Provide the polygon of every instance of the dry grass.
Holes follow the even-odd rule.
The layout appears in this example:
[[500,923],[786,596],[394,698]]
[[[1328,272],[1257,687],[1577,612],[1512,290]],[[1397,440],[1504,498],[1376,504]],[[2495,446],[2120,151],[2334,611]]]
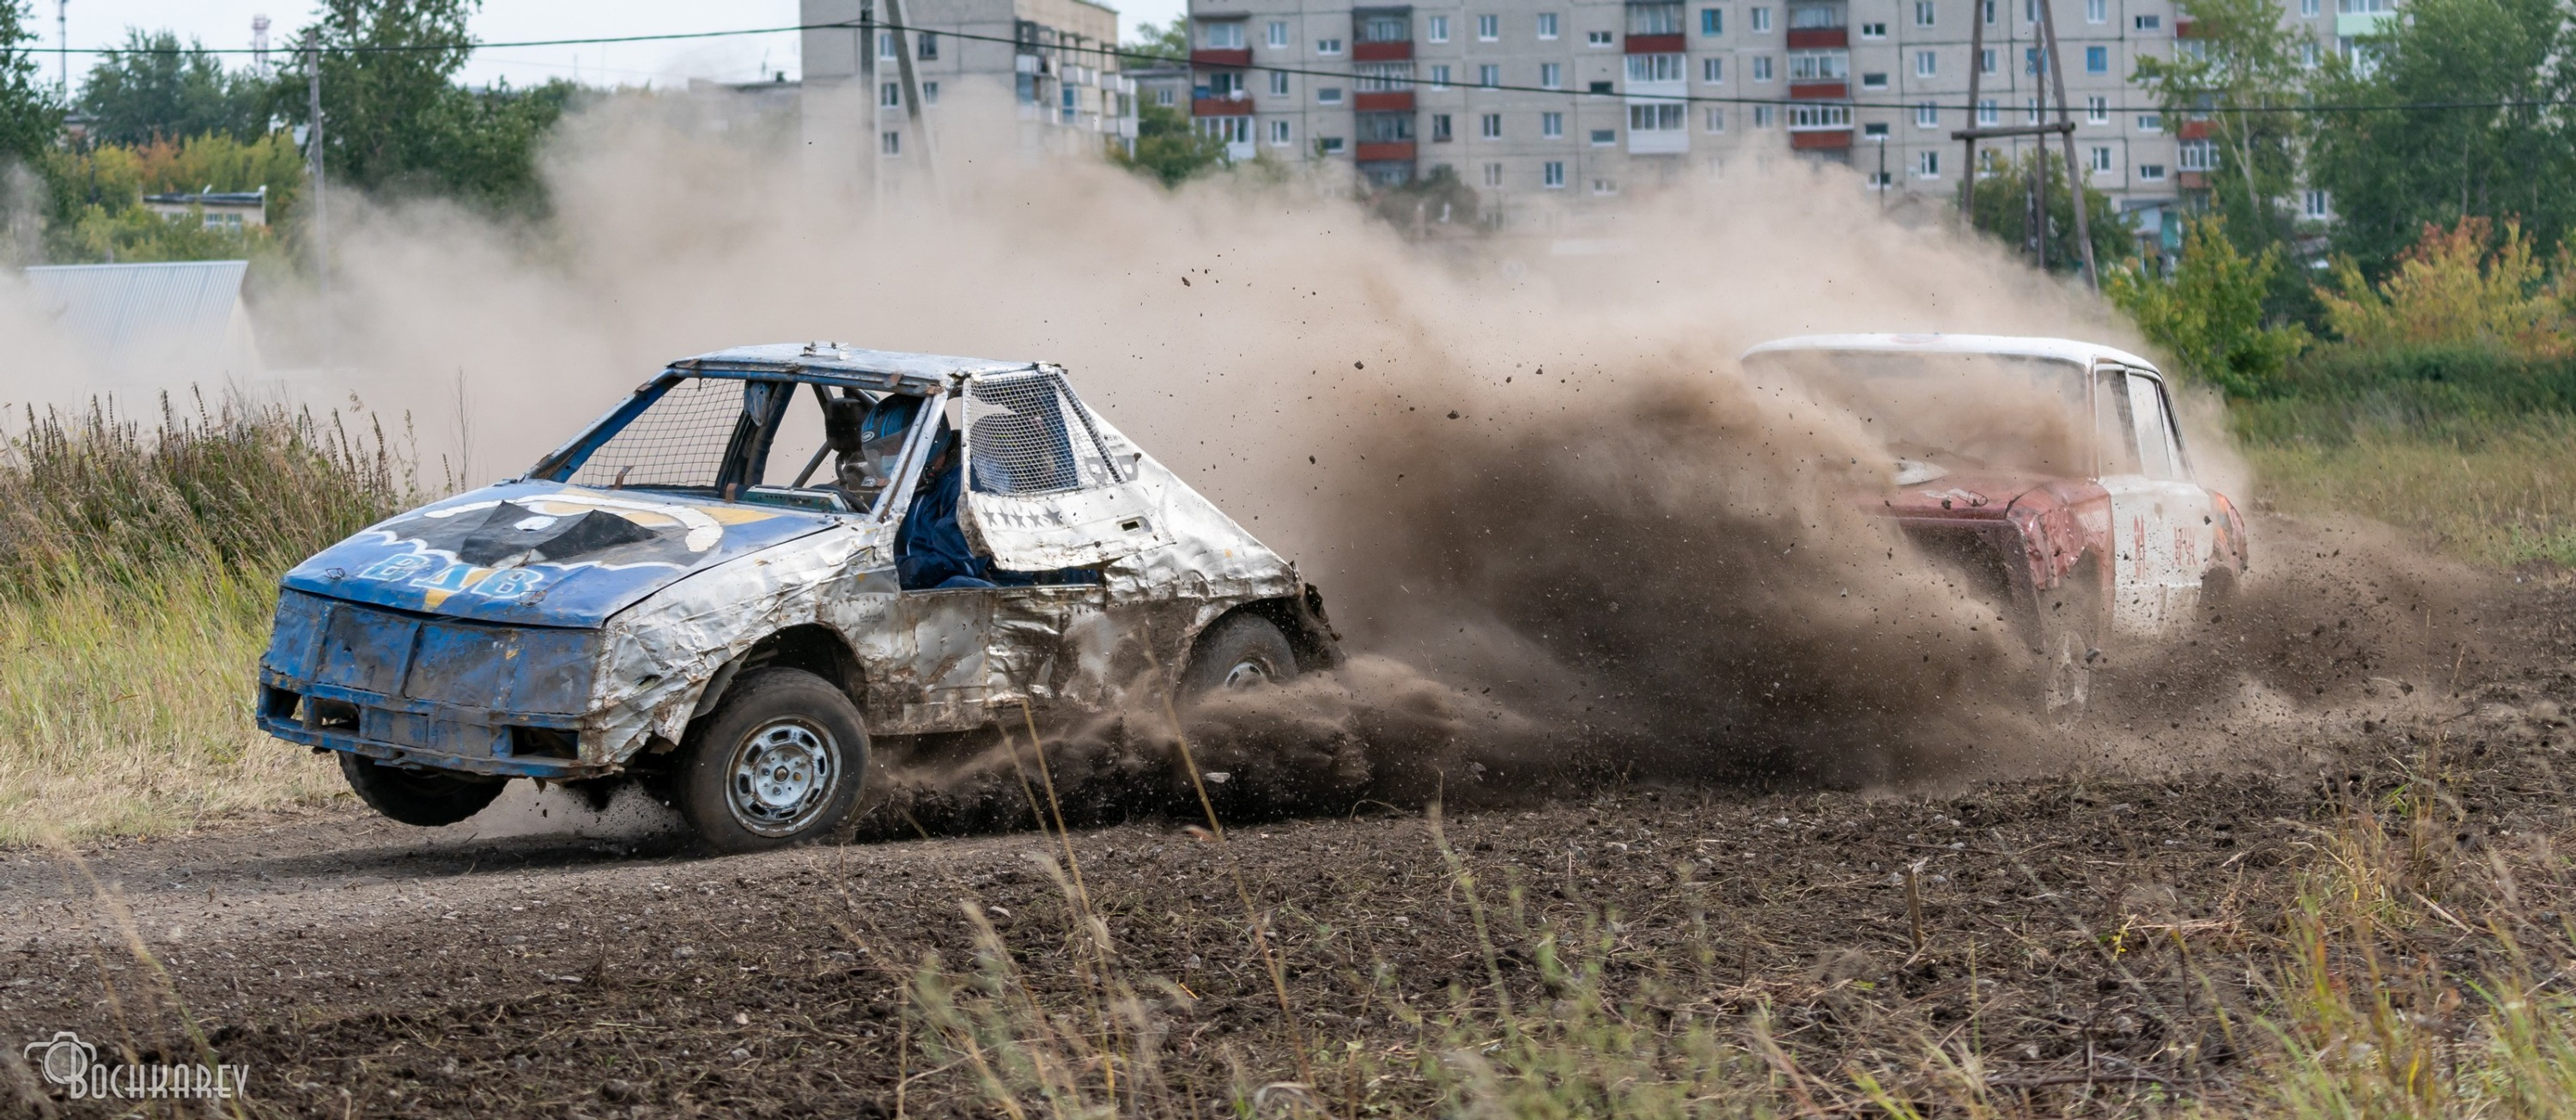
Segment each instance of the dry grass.
[[278,573],[323,545],[384,516],[415,496],[412,481],[381,428],[356,436],[332,416],[195,401],[184,411],[167,399],[151,427],[97,408],[79,417],[29,415],[0,458],[0,845],[25,843],[50,830],[66,836],[170,831],[225,813],[318,800],[338,789],[336,771],[256,731],[249,710],[256,664],[265,645]]
[[2261,499],[2291,513],[2352,512],[2382,520],[2414,533],[2437,550],[2473,563],[2505,568],[2540,561],[2576,568],[2576,420],[2555,413],[2507,423],[2475,440],[2387,431],[2368,433],[2342,444],[2299,442],[2251,447],[2246,452],[2259,474]]

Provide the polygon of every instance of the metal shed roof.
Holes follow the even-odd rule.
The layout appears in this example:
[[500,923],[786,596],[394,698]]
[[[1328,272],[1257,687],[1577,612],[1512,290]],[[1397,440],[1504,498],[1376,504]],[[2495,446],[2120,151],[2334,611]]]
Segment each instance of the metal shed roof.
[[67,337],[90,346],[113,365],[180,357],[192,361],[214,361],[244,373],[257,363],[240,297],[247,261],[215,261],[29,267],[23,273],[39,304]]

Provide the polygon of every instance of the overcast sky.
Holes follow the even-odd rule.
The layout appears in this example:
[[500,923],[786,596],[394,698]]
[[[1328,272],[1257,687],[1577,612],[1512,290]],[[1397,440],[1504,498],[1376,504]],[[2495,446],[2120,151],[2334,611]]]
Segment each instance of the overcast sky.
[[[786,33],[671,42],[478,50],[460,77],[473,85],[505,78],[514,85],[536,84],[556,77],[577,78],[586,84],[682,85],[691,77],[723,81],[751,81],[781,70],[794,77],[799,71],[796,35]],[[692,32],[791,26],[799,21],[795,0],[485,0],[471,27],[478,40],[492,42]],[[284,45],[312,15],[310,0],[68,0],[69,44],[85,48],[120,45],[127,27],[172,30],[212,48],[247,48],[255,15],[269,16],[271,45]],[[1179,15],[1186,0],[1130,0],[1120,4],[1122,35],[1131,34],[1137,20],[1160,22]],[[31,0],[46,46],[55,46],[56,0]],[[96,56],[75,54],[69,63],[74,85]],[[49,57],[48,78],[59,71]]]

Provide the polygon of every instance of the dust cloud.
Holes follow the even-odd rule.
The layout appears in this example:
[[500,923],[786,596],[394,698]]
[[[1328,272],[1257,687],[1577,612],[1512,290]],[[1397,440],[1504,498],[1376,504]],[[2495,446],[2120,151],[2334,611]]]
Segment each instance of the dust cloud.
[[[2000,613],[1852,497],[1884,488],[1895,457],[1866,420],[1797,387],[1747,378],[1736,355],[1767,338],[1842,330],[2064,335],[2142,348],[2128,328],[2087,296],[1934,225],[1890,220],[1853,172],[1795,161],[1686,176],[1601,213],[1541,214],[1530,230],[1411,243],[1315,178],[1257,171],[1165,191],[1099,162],[1025,159],[991,138],[941,134],[938,177],[899,175],[882,198],[798,152],[685,128],[673,103],[616,98],[567,122],[546,161],[557,213],[546,225],[491,221],[436,203],[333,203],[339,263],[329,301],[292,288],[264,293],[262,347],[305,380],[412,417],[425,447],[475,484],[513,474],[671,359],[747,342],[832,339],[866,347],[1058,361],[1094,406],[1319,583],[1356,659],[1344,673],[1202,711],[1193,741],[1229,802],[1415,797],[1473,782],[1539,785],[1570,777],[1771,780],[1872,786],[2063,767],[2117,764],[2143,742],[2134,711],[2073,731],[2037,715],[2030,660]],[[1013,767],[989,750],[960,764],[923,762],[896,797],[912,823],[969,826],[1028,810]],[[1056,754],[1069,790],[1106,791],[1099,813],[1171,762],[1149,713]],[[2238,674],[2192,686],[2215,710],[2254,711]],[[2195,409],[2203,468],[2235,462],[2205,409]],[[2039,402],[1954,401],[1991,422]],[[2304,702],[2291,682],[2257,682],[2268,702]],[[36,399],[24,364],[3,392]],[[0,323],[23,323],[0,287]]]

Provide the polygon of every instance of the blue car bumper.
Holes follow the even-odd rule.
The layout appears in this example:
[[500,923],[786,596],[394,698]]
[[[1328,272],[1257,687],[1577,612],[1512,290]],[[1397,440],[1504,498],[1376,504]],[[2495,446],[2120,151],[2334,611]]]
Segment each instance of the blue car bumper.
[[607,759],[582,757],[582,728],[596,668],[599,634],[587,629],[499,625],[397,610],[291,591],[282,592],[271,645],[262,662],[256,716],[261,729],[281,739],[390,761],[489,775],[570,779],[613,771]]

